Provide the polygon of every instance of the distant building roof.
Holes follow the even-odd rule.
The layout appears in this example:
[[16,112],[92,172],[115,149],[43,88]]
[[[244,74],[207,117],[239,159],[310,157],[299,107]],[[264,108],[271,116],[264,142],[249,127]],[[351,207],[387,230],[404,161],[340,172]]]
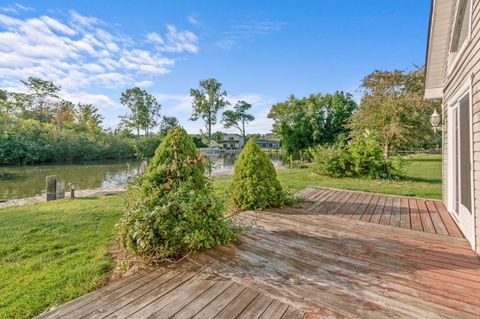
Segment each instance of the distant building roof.
[[276,143],[281,141],[281,139],[277,138],[256,138],[256,142],[269,142]]

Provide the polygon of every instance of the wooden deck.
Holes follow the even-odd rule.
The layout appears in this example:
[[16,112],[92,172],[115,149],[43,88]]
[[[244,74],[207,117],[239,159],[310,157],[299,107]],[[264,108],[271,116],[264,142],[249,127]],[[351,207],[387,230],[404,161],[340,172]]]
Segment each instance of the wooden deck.
[[356,219],[362,221],[410,229],[435,234],[460,238],[464,237],[461,232],[441,201],[412,198],[344,190],[316,187],[309,187],[298,194],[310,202],[301,207],[306,213],[332,215]]
[[[387,204],[378,206],[379,198],[374,209],[364,200],[372,194],[333,191],[339,198],[356,196],[364,199],[351,200],[341,205],[331,197],[314,195],[319,189],[307,189],[302,193],[315,201],[302,208],[271,209],[260,213],[248,212],[242,213],[241,220],[248,228],[236,242],[191,256],[187,261],[148,273],[143,273],[114,283],[45,314],[40,318],[322,318],[480,318],[480,261],[465,239],[451,227],[440,211],[442,207],[438,205],[437,211],[447,232],[437,234],[438,218],[434,224],[431,210],[426,205],[435,233],[430,233],[420,216],[421,232],[412,227],[413,214],[420,214],[417,200],[409,206],[410,227],[406,228],[391,223],[394,209],[392,207],[388,225],[382,225],[377,220],[386,220]],[[374,219],[350,218],[361,210],[372,211],[373,216],[377,207],[382,207],[382,214]],[[384,196],[386,202],[395,206],[396,198]],[[360,203],[364,208],[341,209],[355,205],[347,203]],[[400,222],[402,218],[402,206],[400,197]],[[333,212],[345,211],[341,215]]]

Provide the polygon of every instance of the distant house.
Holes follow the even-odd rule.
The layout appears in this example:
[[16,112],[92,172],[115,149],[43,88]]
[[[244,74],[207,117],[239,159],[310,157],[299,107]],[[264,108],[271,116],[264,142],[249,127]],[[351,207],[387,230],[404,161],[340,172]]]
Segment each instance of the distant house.
[[260,148],[265,149],[279,149],[280,147],[280,139],[268,138],[257,138],[256,141],[257,144]]
[[480,254],[480,109],[480,56],[479,52],[480,34],[480,0],[432,0],[432,10],[430,16],[430,24],[427,49],[425,98],[442,100],[441,117],[435,112],[432,116],[432,125],[440,127],[443,131],[443,199],[449,212],[475,250]]
[[223,149],[232,150],[241,149],[244,145],[244,141],[243,137],[237,134],[224,134],[226,135],[222,135],[221,140],[217,142],[224,147],[223,148]]

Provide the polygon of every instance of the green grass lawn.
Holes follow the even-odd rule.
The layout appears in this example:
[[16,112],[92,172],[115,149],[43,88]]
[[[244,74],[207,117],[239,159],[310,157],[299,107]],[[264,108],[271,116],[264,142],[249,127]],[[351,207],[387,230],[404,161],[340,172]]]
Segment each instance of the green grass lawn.
[[[406,158],[406,166],[407,176],[405,180],[400,181],[374,180],[354,178],[334,178],[316,175],[309,168],[301,169],[281,169],[277,171],[278,176],[283,185],[287,187],[293,192],[299,191],[310,185],[315,185],[319,186],[380,193],[428,198],[437,199],[441,198],[442,183],[441,176],[441,155],[420,155]],[[215,190],[224,197],[232,180],[232,176],[222,176],[215,178],[214,183]]]
[[[112,271],[113,258],[107,255],[107,247],[114,242],[114,226],[122,213],[123,199],[118,195],[97,198],[66,200],[0,209],[0,318],[23,318],[37,315],[50,307],[62,304],[86,293],[101,285]],[[415,156],[407,160],[407,179],[399,182],[389,181],[377,181],[347,178],[330,178],[313,175],[310,169],[284,169],[277,171],[282,184],[294,192],[311,185],[432,198],[441,198],[441,159],[439,155]],[[224,198],[231,182],[232,176],[216,177],[213,184],[216,192]]]
[[108,196],[97,198],[66,200],[0,209],[0,318],[29,318],[42,312],[51,306],[59,305],[84,294],[101,285],[111,271],[113,259],[107,255],[107,248],[114,240],[113,228],[121,215],[123,200],[118,196]]

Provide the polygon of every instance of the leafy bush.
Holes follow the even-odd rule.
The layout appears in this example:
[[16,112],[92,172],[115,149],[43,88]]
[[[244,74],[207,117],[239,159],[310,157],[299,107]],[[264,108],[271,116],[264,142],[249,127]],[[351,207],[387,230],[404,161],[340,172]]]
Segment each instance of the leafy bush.
[[234,176],[230,192],[231,198],[235,207],[242,209],[260,209],[268,207],[279,207],[290,203],[292,198],[282,187],[277,178],[276,170],[266,154],[262,151],[253,139],[250,139],[245,146],[235,164]]
[[144,160],[148,160],[154,156],[156,150],[160,144],[161,140],[160,136],[156,135],[152,135],[139,139],[135,145],[135,154],[137,158]]
[[233,240],[237,232],[231,228],[230,221],[224,217],[224,208],[221,202],[215,197],[210,180],[205,175],[205,165],[203,156],[197,152],[196,148],[188,134],[182,128],[176,128],[168,133],[156,151],[149,165],[146,173],[129,186],[130,201],[125,210],[124,215],[117,227],[121,244],[135,254],[150,260],[179,257],[190,250],[213,247]]
[[349,165],[349,161],[345,157],[345,151],[337,145],[333,146],[327,146],[319,145],[315,148],[311,149],[311,153],[314,161],[313,167],[314,171],[321,175],[325,175],[329,176],[338,177],[344,176],[345,172],[350,170],[346,167]]
[[405,174],[402,161],[398,158],[385,158],[382,147],[374,135],[368,135],[357,138],[349,144],[339,144],[331,146],[324,146],[320,145],[310,151],[314,158],[314,163],[313,167],[314,171],[320,174],[335,177],[362,177],[374,179],[378,179],[382,178],[389,179],[399,179],[404,178]]

